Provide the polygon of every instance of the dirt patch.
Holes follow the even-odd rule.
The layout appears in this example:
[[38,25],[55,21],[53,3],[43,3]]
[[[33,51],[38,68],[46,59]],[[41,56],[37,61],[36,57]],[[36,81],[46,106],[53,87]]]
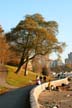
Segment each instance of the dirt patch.
[[39,97],[39,100],[38,100],[41,105],[41,108],[55,108],[53,107],[57,105],[58,107],[59,108],[72,108],[72,84],[71,85],[70,84],[71,88],[68,90],[63,89],[59,91],[52,91],[46,90],[41,93]]

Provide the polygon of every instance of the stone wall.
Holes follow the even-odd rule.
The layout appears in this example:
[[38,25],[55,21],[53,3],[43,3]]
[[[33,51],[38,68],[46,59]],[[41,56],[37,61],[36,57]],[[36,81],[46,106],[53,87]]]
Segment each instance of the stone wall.
[[[48,85],[48,81],[47,83],[44,83],[35,87],[35,88],[31,90],[30,95],[30,102],[31,108],[40,108],[40,106],[38,102],[38,98],[41,92],[45,90],[45,89]],[[62,84],[68,84],[69,83],[68,78],[66,78],[62,79],[53,81],[51,81],[51,85],[58,86],[59,85],[60,86]]]

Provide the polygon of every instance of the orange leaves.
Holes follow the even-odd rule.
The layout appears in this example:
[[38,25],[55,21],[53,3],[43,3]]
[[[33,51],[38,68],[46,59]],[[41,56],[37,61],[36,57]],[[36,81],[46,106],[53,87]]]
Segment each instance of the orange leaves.
[[[35,52],[36,52],[37,55],[37,52],[41,54],[52,53],[50,52],[55,51],[56,48],[56,51],[61,52],[62,52],[62,45],[60,45],[58,40],[56,36],[56,35],[58,32],[58,25],[56,21],[45,21],[41,14],[36,13],[36,14],[31,15],[27,15],[24,20],[21,20],[17,26],[11,31],[11,38],[15,38],[11,40],[14,41],[15,45],[14,43],[15,47],[13,48],[20,51],[19,52],[23,53],[21,52],[23,51],[25,52],[23,52],[25,57],[24,58],[28,55],[27,54],[30,56],[29,54],[33,55],[32,54],[32,52],[34,56]],[[21,50],[22,48],[22,51]]]
[[4,63],[7,62],[9,50],[8,49],[9,47],[7,43],[6,42],[5,36],[2,34],[0,36],[0,63]]
[[34,28],[38,27],[37,21],[36,23],[32,18],[27,18],[24,22],[24,26],[27,28]]
[[1,34],[4,30],[2,28],[0,24],[0,32]]

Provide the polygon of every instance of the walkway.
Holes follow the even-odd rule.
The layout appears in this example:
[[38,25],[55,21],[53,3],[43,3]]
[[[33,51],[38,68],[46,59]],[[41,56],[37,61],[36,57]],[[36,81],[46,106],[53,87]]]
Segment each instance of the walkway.
[[27,86],[29,87],[18,88],[20,89],[13,90],[5,94],[0,96],[0,108],[30,108],[29,97],[30,90],[35,86]]

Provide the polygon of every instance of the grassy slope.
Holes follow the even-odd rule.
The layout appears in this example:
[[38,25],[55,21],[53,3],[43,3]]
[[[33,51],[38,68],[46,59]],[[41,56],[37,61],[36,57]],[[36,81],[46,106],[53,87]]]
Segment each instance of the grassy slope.
[[30,71],[28,71],[28,75],[26,76],[24,76],[24,72],[23,71],[25,70],[21,70],[18,74],[14,73],[16,69],[16,67],[8,66],[7,65],[8,70],[8,74],[7,81],[10,85],[17,86],[19,87],[29,85],[35,83],[35,79],[37,74]]
[[[16,69],[16,67],[10,66],[6,66],[8,69],[8,75],[6,80],[8,84],[16,87],[20,87],[29,85],[34,84],[35,84],[36,75],[40,75],[41,74],[34,73],[30,71],[28,71],[28,75],[26,76],[24,76],[24,70],[20,70],[20,72],[18,74],[14,73]],[[0,86],[0,94],[5,92],[9,89],[5,87],[3,87],[5,86]],[[49,77],[48,77],[47,80],[51,78]]]

